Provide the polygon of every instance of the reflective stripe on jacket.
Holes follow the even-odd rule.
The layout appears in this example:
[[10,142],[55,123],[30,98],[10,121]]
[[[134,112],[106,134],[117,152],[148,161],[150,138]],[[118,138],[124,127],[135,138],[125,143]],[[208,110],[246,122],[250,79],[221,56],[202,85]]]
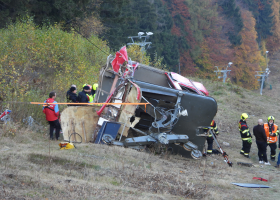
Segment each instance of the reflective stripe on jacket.
[[[267,142],[270,143],[275,143],[279,140],[278,139],[277,137],[279,133],[278,126],[279,125],[273,124],[272,123],[271,129],[271,131],[269,125],[270,124],[266,123],[265,122],[264,127],[267,138]],[[270,133],[275,134],[275,136],[271,136]]]
[[252,138],[252,136],[250,132],[249,127],[247,125],[246,121],[240,120],[239,123],[239,129],[242,140],[249,140],[247,139]]
[[[212,131],[217,135],[219,134],[217,125],[216,124],[214,120],[213,119],[210,125]],[[212,135],[210,131],[208,137],[212,137]],[[208,132],[208,128],[204,128],[206,132],[207,130]]]

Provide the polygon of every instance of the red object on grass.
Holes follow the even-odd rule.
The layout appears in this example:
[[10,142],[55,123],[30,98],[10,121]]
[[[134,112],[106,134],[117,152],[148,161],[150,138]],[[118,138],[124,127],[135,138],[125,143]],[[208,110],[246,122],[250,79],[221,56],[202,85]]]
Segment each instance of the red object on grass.
[[10,110],[6,110],[0,115],[0,119],[5,116],[5,115],[10,113],[12,111]]
[[260,177],[253,177],[253,179],[267,182],[269,181],[266,179],[264,179]]

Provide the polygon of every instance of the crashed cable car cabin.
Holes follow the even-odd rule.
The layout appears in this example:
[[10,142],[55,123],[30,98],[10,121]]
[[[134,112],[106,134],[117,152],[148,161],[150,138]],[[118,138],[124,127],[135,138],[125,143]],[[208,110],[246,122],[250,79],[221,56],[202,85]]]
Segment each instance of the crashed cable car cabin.
[[[174,72],[168,72],[152,67],[128,60],[125,47],[118,51],[115,57],[110,55],[107,59],[107,64],[100,70],[99,85],[95,97],[95,102],[118,103],[124,104],[103,105],[102,107],[97,107],[92,125],[91,136],[91,141],[97,143],[105,143],[111,145],[115,145],[132,148],[138,150],[142,150],[153,147],[156,145],[163,146],[174,154],[179,154],[185,157],[201,158],[205,140],[203,128],[208,128],[210,124],[217,112],[217,104],[214,98],[208,96],[209,94],[205,87],[200,83],[192,81]],[[63,135],[65,140],[70,140],[67,135]],[[72,106],[65,109],[76,109]]]

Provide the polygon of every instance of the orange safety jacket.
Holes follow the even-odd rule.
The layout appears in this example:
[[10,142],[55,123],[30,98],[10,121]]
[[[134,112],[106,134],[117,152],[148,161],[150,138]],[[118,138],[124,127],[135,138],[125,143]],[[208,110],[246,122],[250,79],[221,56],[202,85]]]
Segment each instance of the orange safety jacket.
[[273,126],[272,129],[272,133],[271,131],[272,135],[274,132],[275,136],[271,136],[269,131],[269,127],[268,123],[264,123],[264,128],[267,138],[267,142],[270,143],[276,143],[278,139],[277,138],[279,132],[278,127],[279,126],[275,124],[271,125]]

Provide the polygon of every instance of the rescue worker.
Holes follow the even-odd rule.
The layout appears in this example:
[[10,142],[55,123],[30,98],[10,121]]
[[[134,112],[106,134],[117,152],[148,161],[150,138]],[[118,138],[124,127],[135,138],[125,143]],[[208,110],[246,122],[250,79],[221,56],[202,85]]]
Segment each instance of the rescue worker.
[[240,154],[244,155],[245,157],[250,158],[250,156],[249,155],[252,142],[252,136],[250,132],[249,127],[247,125],[246,121],[248,117],[248,114],[246,113],[242,113],[241,118],[239,122],[239,129],[242,141],[242,148],[240,152]]
[[92,92],[92,86],[91,85],[87,85],[89,88],[89,90],[86,95],[87,95],[89,100],[88,103],[93,103],[94,98]]
[[95,82],[92,86],[91,94],[93,95],[93,98],[95,98],[96,91],[98,87],[98,84],[96,83]]
[[275,118],[273,116],[269,116],[268,119],[268,123],[265,123],[264,126],[265,131],[267,138],[267,143],[271,150],[271,152],[270,157],[271,161],[275,161],[277,145],[276,143],[277,141],[277,137],[279,134],[279,130],[278,125],[274,124],[274,122]]
[[[219,134],[218,128],[214,120],[213,119],[210,125],[212,131],[212,132],[211,132],[209,131],[208,131],[208,135],[206,139],[207,141],[208,146],[207,151],[207,155],[212,155],[213,145],[213,139],[214,141],[212,133],[213,132],[217,137],[218,133]],[[205,129],[208,130],[207,128]]]
[[[59,115],[59,111],[58,104],[50,104],[48,105],[43,107],[43,111],[46,116],[46,119],[50,125],[50,139],[53,140],[54,140],[53,135],[54,129],[56,129],[55,137],[57,141],[58,140],[60,132],[61,127],[58,119]],[[56,93],[55,92],[51,92],[48,99],[43,102],[46,103],[58,103],[55,101],[56,95]]]
[[260,164],[271,165],[268,161],[267,158],[266,150],[267,144],[267,139],[265,131],[263,125],[263,120],[261,119],[258,120],[258,125],[253,128],[253,134],[255,135],[256,139],[256,143],[258,148],[258,152],[259,162]]
[[87,95],[90,91],[90,90],[89,86],[85,85],[83,88],[83,91],[79,92],[78,97],[78,102],[81,103],[88,103],[89,101],[89,97]]

